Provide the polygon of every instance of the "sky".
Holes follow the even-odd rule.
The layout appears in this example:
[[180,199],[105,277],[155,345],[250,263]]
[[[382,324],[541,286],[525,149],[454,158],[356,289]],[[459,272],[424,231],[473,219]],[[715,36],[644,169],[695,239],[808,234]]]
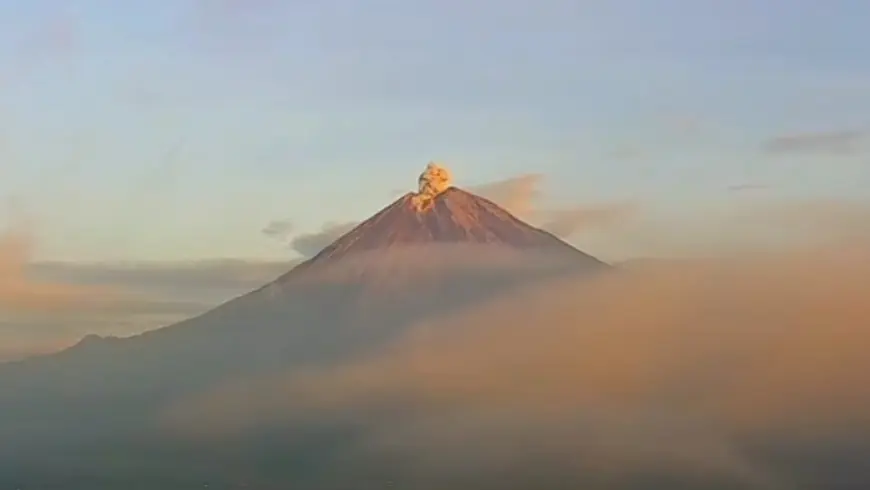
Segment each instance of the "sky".
[[537,2],[480,0],[472,3],[451,0],[298,2],[289,0],[33,1],[0,1],[0,58],[5,66],[0,93],[0,196],[28,215],[39,238],[38,257],[61,260],[186,260],[207,257],[281,258],[288,248],[259,232],[274,219],[290,220],[296,230],[316,230],[325,222],[359,221],[388,203],[398,190],[413,190],[417,174],[430,159],[448,163],[459,185],[473,185],[530,172],[545,174],[546,199],[564,203],[638,199],[663,209],[696,208],[750,194],[783,197],[862,198],[870,176],[864,133],[870,126],[870,40],[861,20],[870,15],[870,5],[860,1],[747,1],[627,0],[607,2],[548,0]]
[[[404,192],[415,189],[418,174],[431,159],[451,167],[457,184],[483,194],[534,223],[556,231],[583,250],[612,262],[656,256],[689,256],[805,238],[856,244],[870,251],[870,32],[870,2],[859,0],[609,0],[417,0],[319,1],[277,0],[0,0],[0,361],[61,349],[89,334],[129,335],[187,318],[268,282]],[[800,256],[806,274],[796,281],[787,266],[775,276],[786,280],[773,286],[755,269],[721,271],[748,308],[770,298],[770,310],[802,325],[824,315],[792,348],[768,347],[798,365],[807,345],[833,345],[826,335],[848,340],[846,363],[830,348],[832,368],[860,366],[850,322],[830,323],[831,312],[857,317],[858,280],[825,281],[826,262],[811,263]],[[670,289],[644,282],[637,297],[650,309],[665,295],[664,307],[694,315],[691,284],[669,276]],[[434,360],[458,355],[450,343],[432,354]],[[480,342],[496,348],[492,372],[501,372],[499,342]],[[804,404],[801,396],[783,399],[785,408]],[[698,306],[730,311],[719,299]],[[384,385],[402,393],[405,378]],[[663,318],[640,308],[643,322]],[[429,386],[427,380],[410,379],[409,386]],[[567,346],[566,337],[542,337]],[[758,366],[767,366],[766,343]],[[838,272],[853,270],[838,259]],[[662,325],[681,325],[665,315]],[[839,287],[853,295],[828,294]]]

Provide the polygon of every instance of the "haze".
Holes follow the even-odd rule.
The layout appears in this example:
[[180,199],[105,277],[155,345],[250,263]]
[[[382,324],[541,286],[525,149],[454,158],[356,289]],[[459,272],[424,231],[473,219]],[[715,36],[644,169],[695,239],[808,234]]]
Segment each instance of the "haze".
[[[660,1],[574,2],[383,2],[205,1],[151,2],[35,1],[0,7],[0,194],[0,488],[286,488],[523,488],[861,490],[870,487],[870,356],[870,67],[869,6],[857,0],[776,3]],[[288,285],[273,282],[409,191],[422,213],[450,184],[493,202],[517,217],[616,267],[606,273],[590,273],[567,258],[482,246],[435,246],[382,250],[340,261]],[[245,307],[220,305],[257,290]]]

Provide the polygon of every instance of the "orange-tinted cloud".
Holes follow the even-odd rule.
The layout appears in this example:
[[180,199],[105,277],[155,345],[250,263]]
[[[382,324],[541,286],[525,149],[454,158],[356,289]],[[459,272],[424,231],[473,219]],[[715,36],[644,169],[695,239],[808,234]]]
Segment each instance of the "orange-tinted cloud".
[[540,174],[524,174],[518,176],[471,188],[470,190],[497,203],[513,214],[538,226],[562,238],[567,238],[575,234],[589,230],[602,231],[620,225],[636,217],[640,210],[639,204],[626,202],[598,203],[580,206],[550,209],[543,208],[541,204],[544,193],[541,188],[544,176]]
[[119,292],[106,288],[34,281],[27,275],[27,267],[30,262],[34,245],[33,237],[24,229],[11,229],[0,233],[0,310],[33,311],[91,309],[123,298]]
[[562,238],[566,238],[583,231],[600,230],[611,230],[627,223],[638,216],[641,207],[636,203],[622,202],[595,205],[550,211],[546,215],[545,221],[541,224],[542,228]]
[[679,214],[666,214],[649,211],[608,228],[606,234],[583,236],[577,245],[610,261],[646,257],[703,257],[758,253],[796,246],[853,243],[870,239],[870,202],[857,200],[817,199],[773,199],[760,194],[755,197],[721,203],[717,205],[698,203],[692,209],[679,210]]
[[742,451],[745,444],[806,444],[809,452],[846,436],[862,438],[870,433],[870,388],[865,381],[870,365],[865,346],[870,343],[870,253],[867,249],[828,247],[717,260],[664,261],[644,264],[597,278],[561,280],[512,294],[468,311],[456,312],[425,323],[375,355],[326,368],[280,374],[225,387],[175,408],[173,423],[215,434],[273,423],[303,422],[322,418],[376,420],[379,413],[404,414],[383,424],[373,423],[366,448],[391,454],[435,472],[457,471],[457,464],[510,472],[528,465],[527,457],[540,453],[560,471],[618,473],[654,468],[725,475],[742,483],[738,488],[792,488],[800,467],[783,468],[754,453]]
[[523,219],[533,218],[532,214],[535,210],[535,205],[543,193],[540,188],[544,176],[540,174],[524,174],[517,176],[473,187],[469,190],[500,205],[513,214]]
[[[176,321],[212,306],[212,302],[202,300],[200,293],[211,284],[225,296],[240,293],[279,274],[277,265],[254,264],[248,267],[231,263],[200,267],[195,264],[168,270],[153,265],[140,267],[85,264],[41,263],[33,261],[34,237],[25,227],[16,226],[0,232],[0,345],[0,361],[51,351],[70,345],[89,333],[128,335]],[[253,280],[243,274],[254,274]]]

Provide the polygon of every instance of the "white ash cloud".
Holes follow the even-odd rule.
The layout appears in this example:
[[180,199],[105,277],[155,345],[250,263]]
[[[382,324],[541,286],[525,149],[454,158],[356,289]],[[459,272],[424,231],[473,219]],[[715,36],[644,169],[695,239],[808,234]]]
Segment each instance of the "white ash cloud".
[[452,174],[447,168],[434,162],[430,162],[418,178],[418,189],[412,198],[412,202],[418,210],[424,209],[436,197],[448,189],[452,184]]

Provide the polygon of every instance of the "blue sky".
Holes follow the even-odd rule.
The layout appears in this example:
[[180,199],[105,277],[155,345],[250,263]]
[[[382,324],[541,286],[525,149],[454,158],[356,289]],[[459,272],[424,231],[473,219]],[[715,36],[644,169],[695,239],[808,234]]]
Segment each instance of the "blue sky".
[[[0,198],[13,199],[28,211],[40,236],[40,257],[71,260],[180,259],[203,257],[280,257],[290,252],[259,232],[272,219],[289,219],[302,231],[316,230],[323,222],[361,219],[387,204],[396,189],[411,189],[420,170],[430,158],[447,162],[461,185],[479,184],[527,172],[545,172],[549,200],[591,202],[633,198],[672,210],[701,209],[709,202],[741,198],[727,187],[762,183],[768,196],[862,198],[870,182],[870,154],[864,149],[837,151],[845,133],[861,135],[870,128],[870,3],[862,1],[628,0],[606,2],[553,0],[284,1],[280,0],[124,0],[0,0],[0,151]],[[781,151],[764,151],[775,138],[806,141]]]

